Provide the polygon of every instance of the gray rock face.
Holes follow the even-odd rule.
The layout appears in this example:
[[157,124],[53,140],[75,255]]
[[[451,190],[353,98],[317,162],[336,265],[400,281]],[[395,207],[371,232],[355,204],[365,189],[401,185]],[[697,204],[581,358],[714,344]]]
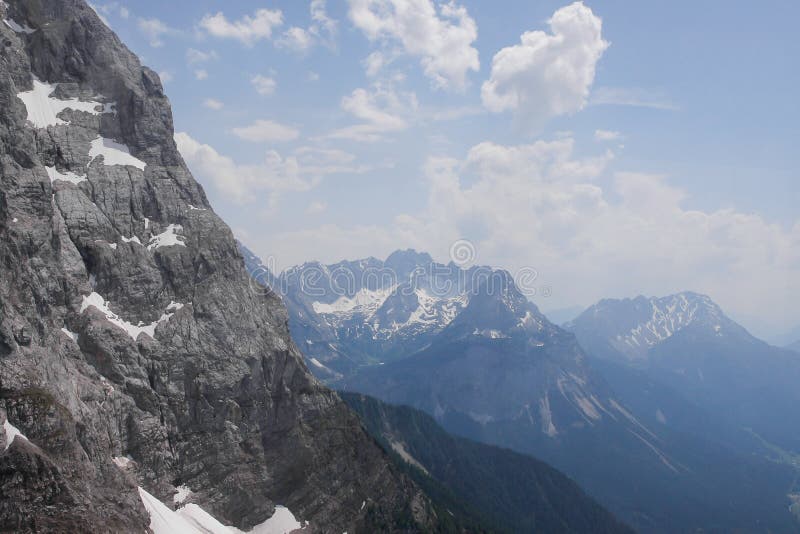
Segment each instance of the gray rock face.
[[0,531],[146,531],[149,520],[135,489],[138,484],[167,503],[180,485],[192,489],[191,499],[219,519],[246,529],[269,518],[276,502],[287,506],[314,531],[393,530],[397,524],[425,531],[436,522],[428,502],[413,485],[390,468],[386,458],[338,397],[311,376],[288,334],[287,313],[276,295],[253,288],[230,230],[211,209],[202,188],[192,178],[175,147],[170,107],[157,75],[137,60],[82,0],[21,0],[0,4],[0,16],[34,30],[22,33],[0,23],[0,421],[6,418],[25,435],[0,452]]

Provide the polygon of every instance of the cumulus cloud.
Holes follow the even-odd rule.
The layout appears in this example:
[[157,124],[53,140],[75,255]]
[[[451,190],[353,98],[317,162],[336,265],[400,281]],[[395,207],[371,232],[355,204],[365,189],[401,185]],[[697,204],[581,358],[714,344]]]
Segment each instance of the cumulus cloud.
[[281,11],[262,8],[256,10],[253,15],[245,15],[236,21],[230,21],[221,11],[213,15],[207,13],[201,20],[198,26],[214,37],[237,40],[246,46],[253,46],[257,41],[271,39],[274,30],[283,24],[283,16]]
[[329,17],[326,11],[326,0],[312,0],[310,4],[310,10],[311,24],[306,28],[295,26],[288,28],[276,42],[279,47],[287,48],[299,53],[305,53],[319,42],[331,48],[335,47],[338,24],[335,20]]
[[177,31],[162,21],[156,18],[138,18],[137,25],[139,29],[147,38],[150,46],[157,48],[163,46],[163,37],[167,35],[176,33]]
[[167,70],[163,70],[158,73],[161,80],[163,84],[169,83],[169,82],[173,80],[173,76],[171,72]]
[[263,191],[275,195],[288,191],[307,191],[316,185],[317,180],[307,179],[302,175],[297,159],[291,156],[285,158],[275,150],[266,151],[263,162],[256,164],[239,164],[231,158],[221,154],[208,144],[204,144],[192,138],[188,133],[180,132],[175,134],[175,140],[179,150],[192,172],[204,183],[212,183],[219,192],[234,202],[241,204],[253,201],[256,192]]
[[297,129],[271,120],[257,120],[248,126],[233,128],[232,132],[241,139],[252,142],[284,142],[293,140],[298,138],[300,133]]
[[267,96],[271,95],[275,92],[277,85],[277,81],[273,78],[261,75],[256,75],[251,79],[251,83],[255,89],[257,93],[263,96]]
[[367,76],[372,77],[376,76],[387,63],[388,61],[383,52],[379,51],[374,51],[368,55],[363,62],[363,63]]
[[306,52],[313,46],[314,40],[313,35],[308,31],[303,28],[294,26],[286,30],[282,36],[276,43],[280,47],[287,48],[300,53]]
[[522,34],[519,44],[503,48],[494,55],[489,79],[483,84],[481,92],[483,104],[492,112],[512,111],[533,128],[538,128],[544,120],[550,117],[577,112],[585,106],[594,80],[596,65],[609,44],[602,37],[602,21],[580,1],[556,11],[549,20],[550,34],[543,31],[530,31]]
[[204,107],[214,110],[218,110],[223,109],[224,105],[221,101],[211,98],[206,98],[203,103]]
[[354,25],[362,31],[370,41],[380,41],[389,46],[399,46],[407,55],[419,57],[425,75],[431,79],[436,88],[463,90],[467,83],[468,71],[478,71],[480,66],[478,51],[472,45],[477,38],[477,24],[469,15],[465,7],[458,5],[453,1],[436,5],[430,0],[349,0],[349,16]]
[[413,213],[396,215],[391,224],[349,227],[329,225],[270,235],[268,249],[284,258],[301,261],[310,249],[323,261],[385,254],[396,248],[411,247],[431,252],[438,259],[447,261],[450,243],[463,237],[475,243],[480,263],[502,266],[512,271],[529,265],[539,272],[538,284],[552,291],[547,307],[586,305],[607,296],[661,295],[689,289],[709,294],[733,313],[751,314],[755,310],[773,310],[776,317],[791,313],[800,294],[800,287],[787,283],[800,277],[800,220],[788,227],[766,221],[762,216],[726,208],[706,211],[687,208],[688,194],[661,175],[609,170],[614,155],[609,152],[586,158],[576,158],[573,138],[509,146],[486,142],[473,146],[463,158],[430,157],[422,170],[428,185],[427,207]]
[[207,70],[203,69],[196,69],[194,72],[195,78],[198,80],[204,80],[208,78],[208,74]]
[[268,195],[269,203],[273,204],[280,195],[289,192],[304,192],[313,189],[327,176],[338,174],[359,174],[369,171],[372,167],[358,164],[354,155],[340,150],[311,147],[300,147],[285,157],[275,150],[266,151],[263,161],[255,164],[242,164],[220,153],[210,145],[201,143],[184,132],[175,133],[175,139],[178,149],[196,178],[205,184],[211,184],[224,197],[237,204],[245,204],[253,201],[258,197],[257,193],[263,192]]
[[361,121],[360,123],[333,131],[327,136],[331,138],[347,139],[365,142],[372,142],[382,139],[387,134],[404,130],[408,127],[409,123],[406,117],[416,111],[418,107],[416,94],[407,92],[399,92],[392,87],[376,84],[369,89],[358,88],[349,95],[344,97],[341,102],[342,109]]

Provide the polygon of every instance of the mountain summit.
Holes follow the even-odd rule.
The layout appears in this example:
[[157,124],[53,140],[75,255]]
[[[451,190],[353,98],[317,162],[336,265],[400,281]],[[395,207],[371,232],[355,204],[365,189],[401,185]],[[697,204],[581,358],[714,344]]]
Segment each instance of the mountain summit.
[[642,370],[654,380],[671,388],[703,409],[754,433],[771,444],[800,454],[800,428],[795,424],[786,424],[796,419],[794,413],[800,400],[800,358],[792,351],[771,346],[753,336],[744,328],[726,316],[720,307],[707,296],[687,292],[660,298],[609,299],[598,302],[565,326],[574,333],[588,354],[602,360]]
[[[749,336],[745,329],[728,318],[719,306],[707,296],[691,292],[684,292],[664,297],[647,297],[641,296],[631,299],[604,299],[591,306],[575,319],[565,324],[565,328],[576,333],[586,346],[591,345],[597,356],[606,356],[610,358],[621,355],[633,362],[645,360],[651,348],[684,330],[703,332],[714,337],[735,336],[742,339]],[[601,339],[609,345],[601,351],[597,345]],[[599,339],[588,339],[597,335]]]

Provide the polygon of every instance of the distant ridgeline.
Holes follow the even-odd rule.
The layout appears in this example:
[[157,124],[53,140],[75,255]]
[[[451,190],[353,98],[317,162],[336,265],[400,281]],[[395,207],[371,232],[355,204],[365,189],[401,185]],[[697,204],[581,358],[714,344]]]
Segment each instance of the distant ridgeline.
[[392,404],[405,404],[428,413],[449,432],[536,456],[565,472],[607,508],[641,532],[704,530],[796,531],[798,524],[788,510],[797,493],[797,441],[800,423],[793,413],[800,393],[796,354],[761,343],[727,318],[709,298],[689,292],[661,299],[638,298],[617,307],[603,301],[563,328],[553,324],[532,304],[507,271],[439,264],[423,253],[399,250],[383,261],[372,258],[329,265],[308,263],[277,274],[269,271],[255,255],[244,250],[249,272],[279,293],[290,311],[290,329],[312,372],[338,389],[367,394]]

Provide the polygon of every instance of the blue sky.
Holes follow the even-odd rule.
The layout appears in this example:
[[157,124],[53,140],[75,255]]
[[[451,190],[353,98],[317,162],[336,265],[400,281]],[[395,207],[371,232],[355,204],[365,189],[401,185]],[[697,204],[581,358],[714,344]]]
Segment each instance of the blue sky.
[[800,115],[797,102],[799,42],[794,36],[800,5],[794,2],[639,2],[606,0],[573,4],[547,1],[328,0],[101,3],[93,6],[147,65],[160,73],[172,103],[179,148],[217,211],[247,244],[281,268],[310,259],[328,261],[372,255],[380,257],[397,248],[415,247],[446,261],[453,241],[464,238],[474,244],[477,262],[516,269],[535,267],[542,290],[533,299],[544,309],[588,304],[604,296],[658,295],[686,289],[707,293],[756,332],[770,336],[797,325],[794,307],[800,295],[800,240],[797,132]]

